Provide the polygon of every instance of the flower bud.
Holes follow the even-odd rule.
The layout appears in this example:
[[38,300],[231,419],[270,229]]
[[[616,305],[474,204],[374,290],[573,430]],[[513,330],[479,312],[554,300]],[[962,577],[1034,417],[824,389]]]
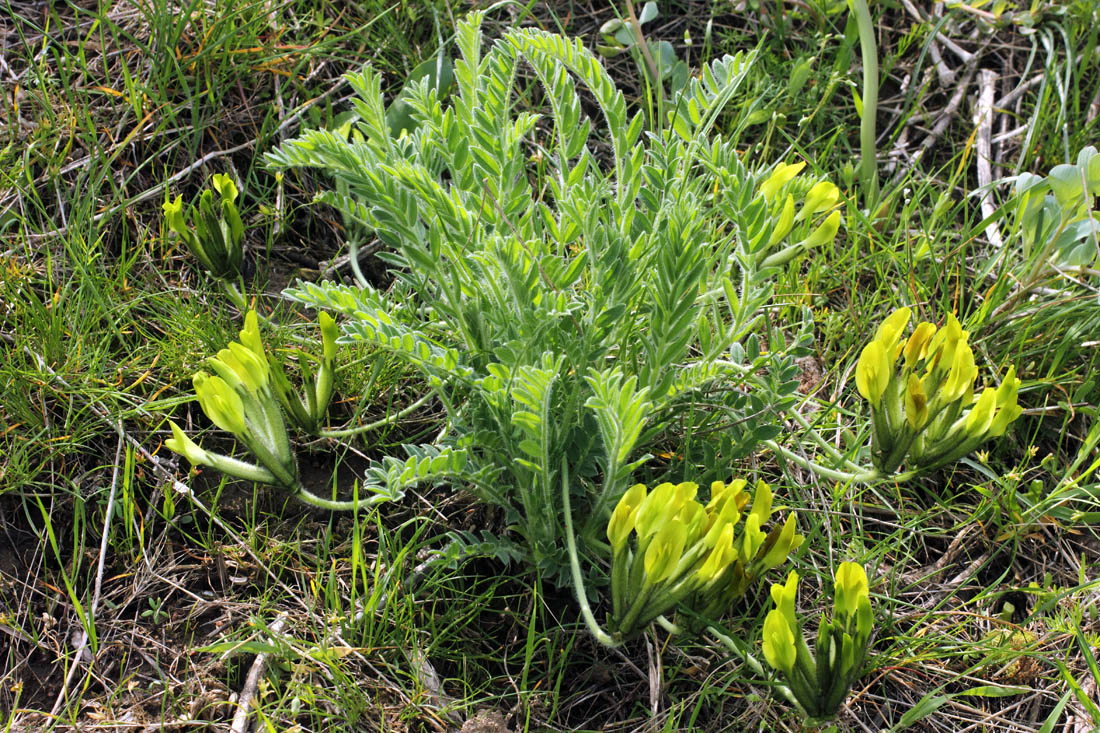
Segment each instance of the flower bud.
[[763,631],[763,649],[766,661],[774,668],[789,674],[794,667],[797,659],[794,631],[782,613],[776,609],[769,612],[766,616]]
[[335,359],[336,353],[336,340],[339,334],[339,328],[334,319],[326,312],[322,311],[319,315],[319,321],[322,338],[323,359],[330,362]]
[[210,465],[209,454],[189,438],[175,422],[169,422],[173,437],[166,440],[164,444],[166,448],[185,457],[192,465]]
[[268,364],[258,325],[258,318],[255,311],[249,310],[245,316],[245,325],[239,334],[240,343],[250,349],[253,353],[266,367]]
[[218,193],[221,199],[232,202],[237,198],[238,190],[231,177],[225,174],[216,173],[212,175],[211,184]]
[[805,161],[792,164],[779,163],[774,170],[764,182],[760,186],[758,190],[764,197],[766,201],[771,202],[781,188],[797,176],[806,165]]

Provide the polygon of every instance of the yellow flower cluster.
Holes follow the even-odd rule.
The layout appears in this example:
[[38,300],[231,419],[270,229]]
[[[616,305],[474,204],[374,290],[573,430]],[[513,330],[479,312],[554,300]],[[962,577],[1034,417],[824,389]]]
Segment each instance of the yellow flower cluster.
[[332,394],[336,336],[339,328],[327,313],[320,314],[323,354],[315,382],[308,386],[304,402],[291,388],[280,366],[268,360],[261,340],[256,313],[249,310],[239,341],[231,343],[206,362],[215,374],[200,371],[192,377],[196,395],[203,411],[216,426],[232,434],[247,447],[260,464],[256,465],[204,450],[190,439],[176,423],[169,423],[174,437],[164,442],[167,448],[184,456],[193,464],[209,466],[238,478],[277,485],[294,491],[299,488],[297,465],[284,422],[283,409],[300,428],[313,431],[319,425]]
[[873,623],[866,572],[861,565],[844,561],[836,571],[834,586],[834,607],[832,616],[819,624],[814,652],[810,652],[795,612],[799,576],[792,570],[784,584],[772,584],[771,593],[774,607],[765,618],[763,633],[763,651],[768,664],[781,672],[799,705],[813,720],[824,720],[834,716],[852,684],[860,677],[866,656]]
[[[841,216],[839,210],[834,210],[839,200],[839,189],[829,181],[819,181],[805,192],[797,212],[795,195],[791,193],[781,196],[781,191],[797,178],[806,165],[805,161],[796,163],[780,163],[757,188],[767,205],[772,224],[766,243],[762,240],[750,243],[756,265],[760,268],[781,267],[799,254],[832,241],[836,235],[841,222]],[[803,239],[776,252],[771,250],[786,239],[800,222],[812,220],[820,214],[826,215],[811,232],[804,227],[802,231],[808,232]]]
[[965,456],[987,439],[1000,436],[1021,413],[1017,398],[1020,382],[1011,366],[998,388],[987,387],[976,397],[974,387],[978,371],[966,332],[954,315],[948,315],[947,324],[941,328],[929,322],[919,322],[907,338],[902,338],[911,316],[910,308],[899,308],[883,321],[872,340],[862,351],[856,369],[856,385],[861,395],[870,402],[872,411],[873,463],[883,473],[892,473],[906,461],[913,470],[931,470]]
[[796,531],[793,515],[765,532],[773,512],[773,494],[768,484],[759,480],[753,493],[751,508],[745,511],[750,499],[744,479],[727,483],[713,482],[707,504],[695,500],[699,486],[691,482],[660,484],[651,491],[639,483],[623,494],[608,523],[607,535],[612,548],[612,612],[609,626],[619,638],[626,638],[645,628],[649,623],[683,603],[702,616],[712,618],[723,614],[754,580],[783,561],[804,539]]

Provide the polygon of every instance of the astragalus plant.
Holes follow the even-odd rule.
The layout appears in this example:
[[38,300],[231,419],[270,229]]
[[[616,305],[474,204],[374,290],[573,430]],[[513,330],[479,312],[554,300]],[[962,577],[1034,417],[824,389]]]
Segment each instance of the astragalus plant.
[[[611,557],[604,533],[610,513],[675,416],[677,430],[693,430],[685,405],[708,402],[728,417],[733,444],[746,451],[771,427],[767,410],[790,405],[797,382],[792,353],[807,340],[805,331],[783,342],[762,329],[777,268],[810,247],[832,240],[840,223],[835,186],[800,175],[801,163],[750,171],[731,141],[713,133],[714,121],[751,69],[752,53],[724,57],[708,66],[667,104],[668,117],[649,125],[642,113],[633,114],[598,59],[577,41],[533,29],[511,30],[485,49],[477,12],[457,27],[456,94],[441,100],[427,81],[406,90],[414,127],[394,138],[387,124],[380,74],[370,68],[350,76],[356,119],[349,129],[308,131],[267,156],[274,169],[315,168],[328,175],[334,186],[316,197],[378,236],[395,282],[385,292],[370,286],[301,283],[285,292],[293,300],[344,315],[342,342],[366,342],[417,367],[447,413],[437,443],[469,455],[464,485],[483,500],[504,508],[510,530],[523,538],[528,558],[552,578],[566,579],[565,498],[570,499],[582,555]],[[584,113],[578,80],[599,109],[600,133]],[[547,100],[542,114],[527,107],[537,97]],[[571,495],[562,496],[567,470]],[[531,89],[532,72],[542,92]]]

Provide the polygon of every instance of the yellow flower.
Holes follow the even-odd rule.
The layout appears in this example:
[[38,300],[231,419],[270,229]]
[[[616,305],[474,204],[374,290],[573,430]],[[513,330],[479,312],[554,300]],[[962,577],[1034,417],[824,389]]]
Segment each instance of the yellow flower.
[[880,401],[888,385],[893,370],[885,348],[876,340],[869,343],[862,351],[856,369],[856,382],[857,388],[861,395],[875,406]]
[[226,174],[215,173],[212,177],[212,186],[218,192],[220,197],[224,200],[234,201],[238,195],[238,190],[232,179]]
[[202,410],[217,427],[239,436],[246,432],[243,403],[239,395],[222,378],[199,372],[193,376],[193,384]]
[[779,242],[790,233],[794,223],[794,213],[795,207],[793,195],[788,194],[785,203],[769,239],[768,246],[773,246]]
[[646,487],[642,484],[636,484],[623,495],[612,514],[607,527],[607,535],[615,554],[620,552],[634,527],[635,518],[640,505],[646,496]]
[[805,161],[793,164],[779,163],[771,174],[759,188],[760,192],[768,202],[771,202],[780,189],[798,175],[805,166]]
[[933,366],[938,366],[945,370],[950,369],[955,360],[955,352],[959,344],[967,344],[968,332],[963,330],[957,318],[952,314],[948,314],[947,322],[943,328],[936,332],[930,341],[927,350],[928,356],[934,360]]
[[820,246],[831,242],[835,237],[839,228],[841,216],[839,211],[833,211],[800,245],[803,249],[807,249]]
[[736,558],[736,551],[733,544],[734,524],[727,523],[722,526],[713,548],[697,572],[697,578],[700,583],[708,583],[724,571]]
[[769,520],[772,512],[773,500],[773,494],[769,485],[762,480],[758,480],[754,492],[753,501],[750,514],[756,516],[758,520],[758,526],[763,527]]
[[736,479],[728,484],[718,481],[712,482],[710,489],[711,497],[706,506],[706,512],[713,513],[720,506],[724,509],[727,498],[735,498],[735,508],[739,510],[747,501],[747,494],[741,494],[747,483],[745,479]]
[[794,612],[799,579],[797,572],[791,570],[784,584],[772,584],[770,594],[776,610],[780,612],[790,625],[797,625]]
[[832,182],[822,181],[813,186],[807,194],[802,207],[795,219],[797,221],[831,209],[837,202],[839,198],[839,189]]
[[762,568],[770,569],[780,564],[790,553],[801,545],[804,539],[802,535],[796,533],[795,514],[788,514],[787,518],[774,545],[770,548],[761,561]]
[[954,346],[953,357],[947,379],[940,387],[939,396],[944,403],[954,402],[965,395],[972,387],[977,375],[977,370],[972,350],[966,342],[960,340]]
[[743,530],[741,554],[742,561],[746,566],[753,561],[758,551],[763,544],[766,538],[766,534],[761,530],[758,515],[750,513],[746,518]]
[[635,527],[639,540],[643,541],[659,532],[666,522],[673,518],[688,501],[694,498],[698,488],[697,484],[690,482],[675,484],[666,482],[655,487],[641,503],[635,521]]
[[996,403],[996,390],[992,388],[985,388],[978,400],[970,410],[965,420],[964,429],[969,436],[977,438],[984,437],[992,425]]
[[789,673],[795,665],[797,658],[794,633],[787,620],[777,608],[767,614],[764,625],[763,634],[763,649],[766,661],[774,668]]
[[891,365],[898,355],[895,351],[900,337],[911,316],[911,310],[907,307],[903,307],[896,310],[882,322],[876,331],[874,340],[880,343],[886,353]]
[[686,528],[683,522],[677,519],[672,519],[662,527],[647,549],[644,558],[644,570],[648,582],[652,584],[659,583],[668,578],[673,572],[682,555],[686,539]]
[[929,322],[921,322],[914,329],[903,350],[906,364],[906,368],[912,369],[919,360],[926,358],[929,343],[937,329],[935,325]]
[[835,616],[846,618],[857,614],[861,599],[867,597],[869,592],[869,585],[865,570],[861,565],[851,562],[842,562],[838,568],[835,577]]
[[1011,366],[996,394],[997,413],[988,431],[989,437],[997,437],[1004,434],[1009,424],[1019,417],[1023,411],[1017,403],[1018,391],[1021,382],[1015,375],[1015,367]]

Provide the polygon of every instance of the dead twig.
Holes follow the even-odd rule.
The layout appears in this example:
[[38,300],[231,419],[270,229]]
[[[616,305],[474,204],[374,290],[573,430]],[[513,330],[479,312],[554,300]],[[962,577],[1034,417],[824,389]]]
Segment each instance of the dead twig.
[[[974,122],[977,128],[975,141],[976,149],[975,163],[980,195],[980,206],[983,219],[990,219],[997,209],[992,197],[992,130],[994,111],[993,107],[996,73],[988,69],[981,69],[979,76],[979,90],[977,102],[975,107]],[[1004,244],[996,221],[992,221],[985,229],[986,236],[993,247],[1000,250]]]
[[[255,657],[238,698],[236,711],[230,729],[231,733],[246,733],[249,726],[248,720],[250,707],[258,689],[259,682],[265,670],[269,654],[260,651]],[[286,621],[286,614],[280,614],[269,628],[272,635],[280,633]]]
[[[954,119],[970,85],[975,73],[973,67],[970,67],[963,81],[959,83],[954,93],[941,113],[939,118],[931,130],[922,141],[918,149],[913,155],[911,165],[915,165],[920,162],[924,155],[943,134]],[[900,167],[893,180],[893,185],[897,185],[908,172],[905,168]]]
[[968,524],[963,526],[962,530],[954,537],[941,557],[931,565],[906,573],[900,577],[900,582],[907,585],[914,584],[921,581],[929,581],[940,573],[955,560],[964,547],[963,542],[978,528],[978,524]]
[[[963,49],[956,43],[938,30],[934,38],[941,43],[966,64],[972,63],[975,55]],[[910,0],[902,0],[902,3],[908,13],[920,22],[931,24],[933,19],[925,16]]]

